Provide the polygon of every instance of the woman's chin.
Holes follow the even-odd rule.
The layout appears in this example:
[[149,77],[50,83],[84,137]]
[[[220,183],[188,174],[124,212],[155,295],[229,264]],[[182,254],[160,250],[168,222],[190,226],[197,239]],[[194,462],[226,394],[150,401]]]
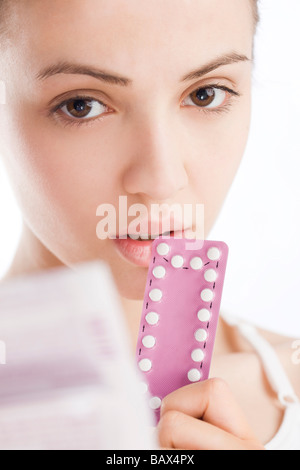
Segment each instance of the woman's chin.
[[126,269],[120,270],[115,271],[112,267],[112,272],[119,295],[124,298],[130,300],[143,301],[147,280],[148,268],[130,266]]

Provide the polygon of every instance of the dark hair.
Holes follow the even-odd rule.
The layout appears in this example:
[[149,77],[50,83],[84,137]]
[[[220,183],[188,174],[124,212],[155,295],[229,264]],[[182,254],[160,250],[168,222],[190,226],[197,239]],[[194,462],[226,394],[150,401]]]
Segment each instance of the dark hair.
[[8,11],[4,8],[4,4],[7,3],[6,0],[0,0],[0,36],[4,36],[3,35],[6,31],[5,25],[7,16]]
[[258,4],[259,0],[251,0],[254,16],[255,25],[255,29],[257,25],[258,24],[260,19],[259,15],[259,11]]

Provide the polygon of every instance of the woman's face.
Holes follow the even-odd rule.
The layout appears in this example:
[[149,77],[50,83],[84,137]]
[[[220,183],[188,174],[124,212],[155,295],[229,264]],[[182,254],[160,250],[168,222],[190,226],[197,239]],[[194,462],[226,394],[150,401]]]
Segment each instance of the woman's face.
[[0,113],[1,138],[0,149],[25,221],[35,237],[61,262],[70,266],[81,261],[100,259],[109,263],[121,295],[128,298],[142,298],[147,274],[147,267],[136,264],[121,256],[113,239],[99,240],[96,234],[97,223],[96,208],[105,202],[115,207],[118,221],[119,196],[126,196],[128,207],[137,203],[143,204],[150,210],[151,204],[205,204],[205,235],[211,229],[241,160],[247,139],[250,118],[252,49],[254,24],[250,2],[237,0],[126,0],[26,0],[16,2],[10,2],[9,39],[3,46],[0,78],[6,83],[6,103]]

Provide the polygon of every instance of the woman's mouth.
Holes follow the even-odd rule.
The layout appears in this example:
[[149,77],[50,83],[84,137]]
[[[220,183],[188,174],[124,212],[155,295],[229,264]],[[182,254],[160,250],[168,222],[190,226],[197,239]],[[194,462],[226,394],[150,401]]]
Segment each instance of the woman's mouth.
[[132,238],[128,235],[126,239],[117,238],[113,240],[115,244],[117,250],[121,257],[128,261],[136,266],[145,267],[149,267],[151,261],[152,251],[152,244],[155,239],[163,235],[166,238],[181,234],[182,237],[182,232],[167,232],[156,236],[148,236],[148,235],[137,237]]

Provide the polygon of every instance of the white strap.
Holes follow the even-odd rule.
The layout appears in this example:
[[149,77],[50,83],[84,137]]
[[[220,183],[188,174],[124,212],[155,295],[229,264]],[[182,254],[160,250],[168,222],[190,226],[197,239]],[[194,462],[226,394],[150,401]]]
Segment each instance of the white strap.
[[299,400],[287,375],[273,347],[260,335],[255,327],[240,320],[232,317],[226,314],[224,319],[230,324],[237,327],[241,333],[248,341],[258,353],[264,366],[265,372],[272,388],[276,392],[281,403],[286,407],[299,402]]

